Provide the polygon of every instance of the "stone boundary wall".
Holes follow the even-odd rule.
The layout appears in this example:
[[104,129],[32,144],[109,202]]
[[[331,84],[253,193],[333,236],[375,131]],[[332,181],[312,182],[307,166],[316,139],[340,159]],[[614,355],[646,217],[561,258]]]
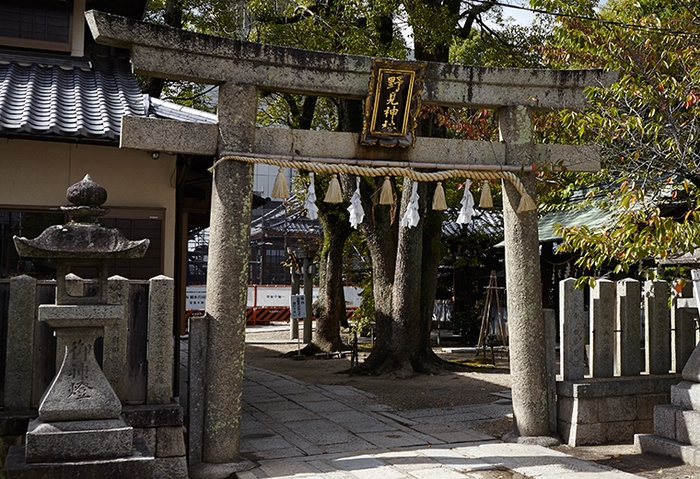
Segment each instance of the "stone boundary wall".
[[596,286],[590,289],[587,303],[585,291],[574,287],[575,280],[570,278],[560,282],[559,330],[560,334],[560,368],[557,385],[557,429],[563,440],[571,446],[592,445],[614,442],[631,442],[636,434],[653,432],[653,406],[669,403],[671,387],[682,380],[680,373],[697,343],[695,324],[697,312],[689,286],[679,293],[665,281],[647,281],[643,283],[632,279],[618,281],[598,280]]
[[648,376],[632,378],[607,378],[557,382],[557,427],[563,441],[572,447],[610,443],[631,442],[635,434],[650,433],[654,430],[654,406],[669,403],[671,387],[681,381],[680,374],[660,376]]

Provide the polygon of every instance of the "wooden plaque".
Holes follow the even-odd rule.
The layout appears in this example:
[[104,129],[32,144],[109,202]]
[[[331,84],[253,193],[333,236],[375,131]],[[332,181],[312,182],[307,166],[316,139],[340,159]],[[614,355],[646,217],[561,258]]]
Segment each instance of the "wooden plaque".
[[414,146],[415,140],[415,130],[417,123],[416,119],[420,108],[420,94],[422,90],[422,80],[425,63],[420,63],[374,59],[372,63],[372,71],[370,80],[369,91],[365,104],[365,111],[361,144],[369,146],[376,145],[387,147],[399,146],[405,148]]

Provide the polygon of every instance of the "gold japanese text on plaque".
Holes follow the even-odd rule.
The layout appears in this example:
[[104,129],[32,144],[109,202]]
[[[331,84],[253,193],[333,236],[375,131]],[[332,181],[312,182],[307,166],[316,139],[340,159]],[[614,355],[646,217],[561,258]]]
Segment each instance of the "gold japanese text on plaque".
[[375,59],[372,63],[372,71],[368,96],[365,105],[365,113],[361,143],[368,146],[377,145],[388,147],[400,146],[405,148],[413,146],[415,139],[416,118],[420,107],[420,94],[422,90],[422,78],[425,64]]

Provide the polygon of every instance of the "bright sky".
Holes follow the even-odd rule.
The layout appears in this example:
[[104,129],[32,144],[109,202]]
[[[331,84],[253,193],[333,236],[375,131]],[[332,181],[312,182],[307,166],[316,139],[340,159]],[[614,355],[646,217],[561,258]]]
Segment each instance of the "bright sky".
[[[529,25],[534,18],[534,13],[524,10],[512,8],[503,7],[504,16],[508,17],[509,16],[514,18],[516,22],[522,25]],[[505,3],[511,4],[517,6],[522,6],[528,8],[530,7],[528,0],[506,0]]]

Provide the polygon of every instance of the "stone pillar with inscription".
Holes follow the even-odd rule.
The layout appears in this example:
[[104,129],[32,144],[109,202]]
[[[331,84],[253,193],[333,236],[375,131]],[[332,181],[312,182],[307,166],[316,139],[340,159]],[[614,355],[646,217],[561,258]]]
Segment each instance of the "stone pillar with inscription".
[[[134,440],[132,427],[127,424],[121,415],[121,403],[98,363],[94,353],[94,345],[97,338],[104,336],[105,328],[127,321],[123,304],[108,304],[107,262],[111,259],[138,258],[144,256],[150,240],[130,241],[118,230],[105,228],[97,224],[97,217],[108,211],[100,207],[107,199],[107,192],[87,176],[67,190],[67,198],[74,205],[61,208],[73,218],[69,224],[51,226],[35,239],[14,237],[15,245],[21,257],[53,259],[57,265],[56,304],[39,306],[38,319],[52,327],[57,338],[58,372],[41,399],[37,418],[29,423],[25,446],[11,447],[5,467],[6,478],[40,477],[48,471],[61,477],[153,477],[154,467],[153,456],[143,441]],[[95,295],[76,295],[65,278],[76,265],[96,272]]]

